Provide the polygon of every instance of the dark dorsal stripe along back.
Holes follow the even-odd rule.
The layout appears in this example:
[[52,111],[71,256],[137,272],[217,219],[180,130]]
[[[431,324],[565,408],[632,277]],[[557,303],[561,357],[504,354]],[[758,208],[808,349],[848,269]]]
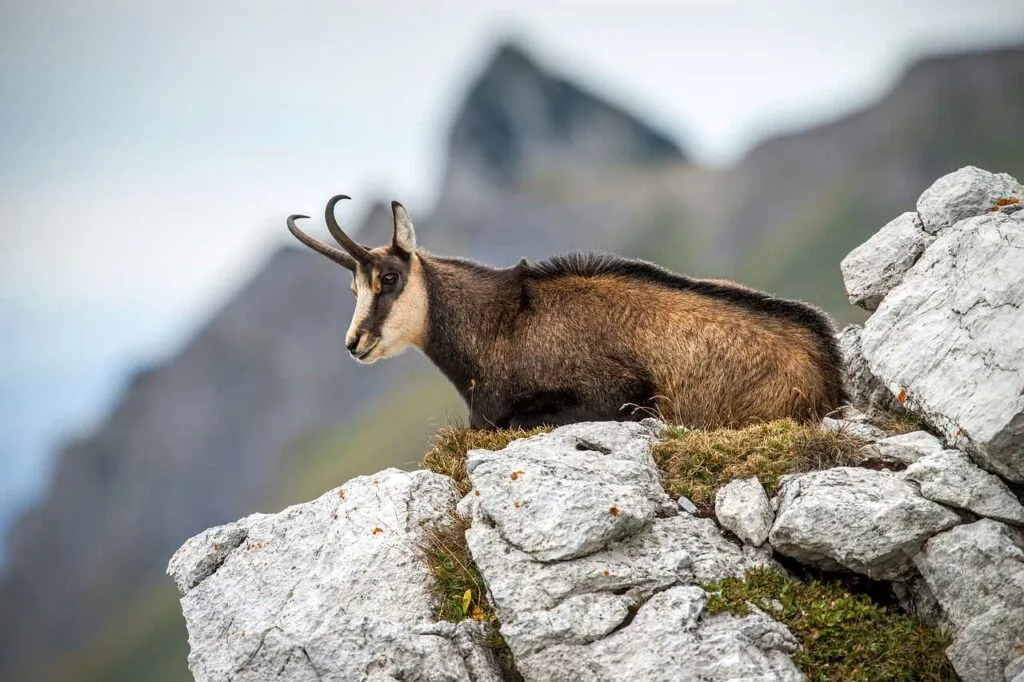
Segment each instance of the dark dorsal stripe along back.
[[[834,370],[826,375],[839,377],[842,360],[835,338],[835,329],[825,314],[812,305],[798,301],[777,298],[763,292],[717,282],[703,281],[674,273],[651,262],[600,253],[571,253],[520,266],[526,275],[535,279],[553,279],[566,276],[592,277],[615,276],[655,284],[677,290],[684,290],[726,302],[744,309],[789,321],[810,330],[818,340],[819,347],[825,360]],[[845,401],[847,397],[841,384],[829,387],[839,401]]]
[[596,277],[601,276],[616,276],[656,284],[678,290],[684,290],[725,301],[749,310],[783,318],[807,327],[817,334],[831,338],[835,330],[822,313],[812,306],[801,302],[777,298],[763,292],[715,282],[704,281],[676,274],[650,262],[607,254],[593,253],[573,253],[553,257],[527,266],[525,272],[536,279],[551,279],[563,276]]

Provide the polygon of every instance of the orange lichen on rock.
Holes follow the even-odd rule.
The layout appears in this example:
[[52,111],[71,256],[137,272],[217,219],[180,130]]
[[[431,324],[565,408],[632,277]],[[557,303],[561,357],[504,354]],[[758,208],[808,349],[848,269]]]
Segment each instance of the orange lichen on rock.
[[616,507],[614,506],[609,509],[609,513],[613,516],[617,516],[620,514],[620,510]]
[[379,527],[375,527],[372,531],[372,535],[377,535],[383,533],[383,529]]
[[525,472],[520,470],[518,471],[513,471],[511,475],[511,479],[514,481],[518,479],[521,474],[522,476]]
[[901,388],[899,392],[896,397],[899,403],[902,404],[906,402],[907,398],[907,392],[905,388]]
[[990,210],[992,212],[998,211],[1001,208],[1005,206],[1020,203],[1020,198],[1014,197],[1000,198]]

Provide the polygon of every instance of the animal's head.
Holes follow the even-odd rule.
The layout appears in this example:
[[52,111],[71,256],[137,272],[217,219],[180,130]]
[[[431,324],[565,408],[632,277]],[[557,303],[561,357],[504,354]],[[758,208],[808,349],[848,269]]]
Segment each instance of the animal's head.
[[326,223],[331,234],[343,248],[334,247],[310,237],[295,225],[295,220],[309,216],[293,215],[287,219],[288,228],[303,244],[324,255],[353,273],[352,291],[356,299],[355,311],[346,336],[346,346],[354,358],[363,363],[369,363],[398,354],[410,345],[422,346],[426,326],[428,301],[421,262],[416,252],[416,238],[412,222],[403,206],[397,202],[392,202],[394,230],[391,244],[376,248],[367,248],[354,241],[338,225],[334,213],[336,203],[349,196],[337,195],[328,202],[325,213]]

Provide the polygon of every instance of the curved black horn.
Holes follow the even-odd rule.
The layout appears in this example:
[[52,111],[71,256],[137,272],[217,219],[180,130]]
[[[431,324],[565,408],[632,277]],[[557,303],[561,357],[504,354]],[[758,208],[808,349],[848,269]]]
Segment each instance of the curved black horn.
[[328,201],[325,211],[325,219],[328,228],[331,234],[346,251],[356,260],[364,264],[371,259],[369,252],[363,247],[350,238],[340,227],[335,218],[334,210],[337,203],[341,200],[346,200],[351,198],[346,195],[336,195]]
[[357,264],[356,260],[346,252],[332,246],[323,243],[308,235],[297,227],[295,223],[295,219],[308,219],[309,216],[296,214],[288,217],[286,221],[289,230],[297,239],[308,247],[320,253],[346,268],[352,271],[356,270]]

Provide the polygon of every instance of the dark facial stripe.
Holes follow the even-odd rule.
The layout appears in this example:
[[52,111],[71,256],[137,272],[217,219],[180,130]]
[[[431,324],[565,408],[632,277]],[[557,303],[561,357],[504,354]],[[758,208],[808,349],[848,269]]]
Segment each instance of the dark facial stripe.
[[380,293],[373,295],[368,315],[361,325],[363,330],[377,336],[381,335],[381,330],[391,311],[392,307],[404,288],[405,282],[405,275],[394,288],[386,291],[382,289]]

